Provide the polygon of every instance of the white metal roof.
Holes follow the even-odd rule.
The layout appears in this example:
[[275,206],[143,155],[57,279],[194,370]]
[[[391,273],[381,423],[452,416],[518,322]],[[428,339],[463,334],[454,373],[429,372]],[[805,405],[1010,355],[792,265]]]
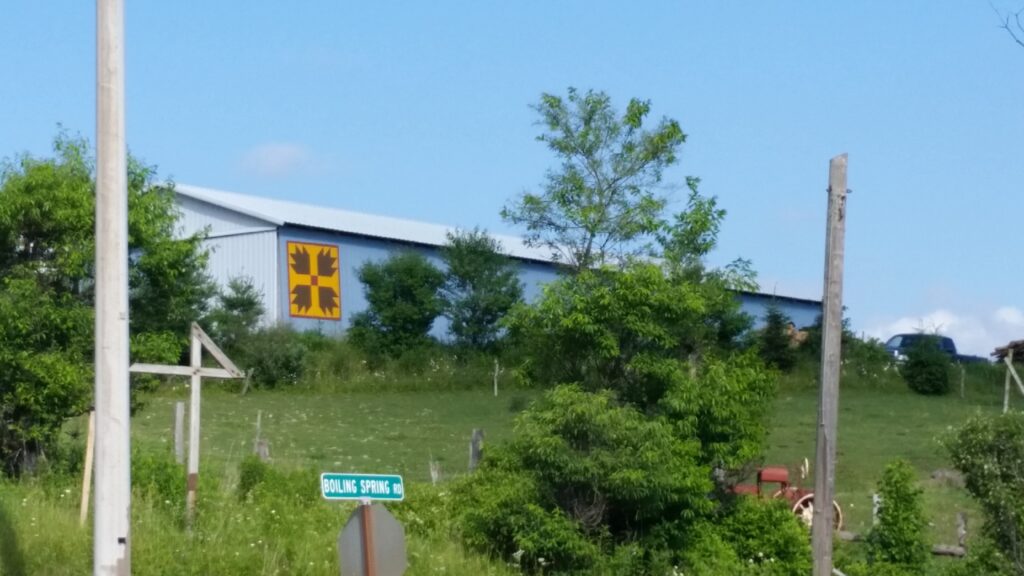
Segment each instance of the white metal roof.
[[[175,184],[175,191],[181,195],[265,221],[276,226],[292,225],[439,247],[446,243],[448,231],[455,232],[456,228],[441,225],[343,210],[180,184]],[[551,262],[551,252],[543,248],[526,246],[522,238],[511,236],[491,235],[500,242],[507,255],[524,259]]]

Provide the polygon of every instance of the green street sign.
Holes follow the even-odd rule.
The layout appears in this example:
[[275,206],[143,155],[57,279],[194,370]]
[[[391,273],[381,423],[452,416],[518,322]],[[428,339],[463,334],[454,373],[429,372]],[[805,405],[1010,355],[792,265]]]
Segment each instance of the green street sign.
[[402,476],[396,475],[330,473],[322,473],[320,482],[323,497],[328,500],[371,500],[400,501],[404,499],[404,488]]

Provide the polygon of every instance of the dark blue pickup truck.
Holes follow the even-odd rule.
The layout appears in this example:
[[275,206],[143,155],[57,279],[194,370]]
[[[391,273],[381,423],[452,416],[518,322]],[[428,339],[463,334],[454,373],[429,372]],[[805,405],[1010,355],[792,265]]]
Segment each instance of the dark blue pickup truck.
[[961,363],[974,363],[989,362],[986,358],[975,356],[959,354],[952,339],[948,337],[929,334],[913,333],[915,334],[903,334],[895,335],[886,342],[885,347],[898,361],[905,360],[907,351],[924,339],[933,339],[941,350],[950,356],[951,360]]

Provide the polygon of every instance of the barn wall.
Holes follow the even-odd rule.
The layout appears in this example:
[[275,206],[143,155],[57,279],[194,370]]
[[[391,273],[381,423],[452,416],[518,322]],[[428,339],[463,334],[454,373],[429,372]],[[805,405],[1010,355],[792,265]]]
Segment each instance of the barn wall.
[[768,295],[743,293],[738,295],[741,303],[741,309],[754,319],[754,328],[764,327],[767,311],[773,302],[794,324],[799,330],[813,324],[822,311],[821,303],[817,302],[779,297],[778,298]]
[[265,324],[273,324],[280,318],[278,273],[277,232],[273,229],[269,231],[210,238],[205,241],[205,246],[211,251],[208,269],[210,274],[220,287],[226,286],[230,279],[237,276],[246,276],[252,278],[256,287],[263,295],[263,303],[266,312],[263,319]]

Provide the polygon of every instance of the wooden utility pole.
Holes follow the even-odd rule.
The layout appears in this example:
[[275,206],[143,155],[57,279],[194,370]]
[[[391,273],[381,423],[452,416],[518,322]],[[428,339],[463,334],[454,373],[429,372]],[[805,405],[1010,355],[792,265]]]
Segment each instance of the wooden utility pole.
[[847,155],[844,153],[830,160],[824,285],[821,383],[818,420],[812,540],[814,567],[813,576],[831,576],[833,567],[832,554],[834,523],[834,512],[832,504],[834,497],[835,464],[839,385],[841,359],[842,297],[847,181]]
[[96,0],[96,167],[95,360],[95,422],[96,426],[93,570],[95,576],[127,576],[130,572],[130,512],[131,494],[130,471],[129,348],[127,197],[127,161],[124,104],[125,97],[124,0]]

